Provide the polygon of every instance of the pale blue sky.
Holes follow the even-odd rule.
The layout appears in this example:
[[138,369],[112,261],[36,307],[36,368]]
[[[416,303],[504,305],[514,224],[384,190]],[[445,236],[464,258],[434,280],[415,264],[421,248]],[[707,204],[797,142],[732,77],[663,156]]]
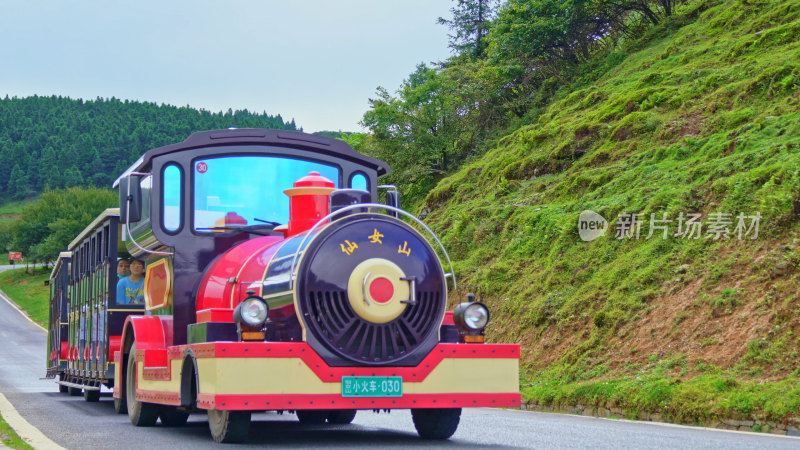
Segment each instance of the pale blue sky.
[[88,99],[103,97],[148,101],[220,111],[230,108],[280,114],[287,120],[292,118],[307,131],[332,130],[360,130],[358,123],[378,85],[394,91],[418,63],[442,60],[449,55],[446,27],[436,24],[438,16],[449,17],[450,0],[302,0],[290,1],[252,0],[132,1],[0,0],[0,96],[58,95]]

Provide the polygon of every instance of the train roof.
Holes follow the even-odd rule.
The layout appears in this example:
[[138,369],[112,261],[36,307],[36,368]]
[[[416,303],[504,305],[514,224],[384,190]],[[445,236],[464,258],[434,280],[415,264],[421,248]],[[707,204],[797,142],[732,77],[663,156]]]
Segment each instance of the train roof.
[[338,158],[347,159],[374,168],[377,172],[378,176],[390,173],[389,165],[382,161],[362,154],[355,151],[345,142],[335,139],[293,131],[266,129],[225,129],[193,133],[183,142],[149,150],[143,155],[114,182],[113,187],[117,187],[121,179],[133,172],[139,171],[147,167],[154,157],[176,152],[198,148],[213,146],[242,145],[274,145],[307,149]]
[[50,279],[53,279],[56,275],[57,272],[65,259],[70,258],[71,258],[72,254],[72,252],[68,251],[63,251],[65,252],[60,252],[51,272]]
[[69,245],[68,248],[71,251],[75,249],[83,240],[87,236],[102,225],[105,220],[109,217],[119,217],[119,208],[108,208],[101,213],[86,227],[81,232]]

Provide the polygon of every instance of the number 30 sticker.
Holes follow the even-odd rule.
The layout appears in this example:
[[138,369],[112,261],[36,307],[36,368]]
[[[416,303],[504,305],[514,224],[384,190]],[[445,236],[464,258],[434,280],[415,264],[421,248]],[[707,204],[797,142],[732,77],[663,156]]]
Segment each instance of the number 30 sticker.
[[196,170],[200,173],[205,173],[208,169],[208,167],[206,163],[204,162],[199,162],[196,166]]

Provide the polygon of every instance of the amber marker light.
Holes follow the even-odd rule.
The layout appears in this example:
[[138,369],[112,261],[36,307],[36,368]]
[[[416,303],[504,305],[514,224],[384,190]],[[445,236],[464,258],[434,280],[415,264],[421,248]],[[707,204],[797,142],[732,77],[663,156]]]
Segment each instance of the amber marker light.
[[485,341],[485,336],[482,334],[478,335],[465,335],[464,338],[464,342],[467,343],[484,343]]
[[254,341],[256,340],[261,341],[265,340],[265,332],[261,331],[242,331],[242,341]]

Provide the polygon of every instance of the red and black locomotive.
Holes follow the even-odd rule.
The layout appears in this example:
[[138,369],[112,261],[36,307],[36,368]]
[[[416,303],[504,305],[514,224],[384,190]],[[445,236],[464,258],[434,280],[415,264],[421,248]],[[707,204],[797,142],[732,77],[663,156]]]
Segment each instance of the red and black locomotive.
[[[446,313],[448,289],[456,284],[452,269],[446,274],[439,259],[450,261],[436,236],[419,220],[397,207],[397,191],[377,184],[378,177],[390,171],[384,162],[359,154],[343,142],[302,133],[254,129],[196,132],[184,142],[148,151],[115,182],[120,194],[120,208],[105,211],[72,242],[53,270],[48,376],[58,376],[61,389],[96,402],[102,385],[112,388],[116,411],[128,414],[134,425],[183,425],[192,411],[206,410],[212,436],[219,442],[239,442],[247,436],[252,412],[269,410],[294,411],[302,423],[350,423],[358,410],[410,409],[419,434],[425,438],[447,438],[455,432],[462,407],[519,407],[518,377],[519,346],[483,343],[489,312],[480,302],[466,302]],[[140,298],[117,293],[117,260],[129,256],[145,264]],[[378,190],[387,188],[386,204],[378,204]]]

